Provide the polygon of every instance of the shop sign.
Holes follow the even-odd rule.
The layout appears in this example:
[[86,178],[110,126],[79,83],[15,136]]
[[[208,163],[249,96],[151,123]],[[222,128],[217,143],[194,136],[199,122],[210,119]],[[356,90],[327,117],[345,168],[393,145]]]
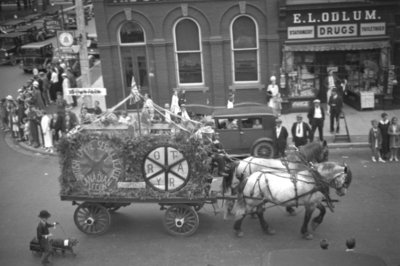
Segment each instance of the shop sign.
[[288,39],[300,39],[313,38],[315,37],[314,26],[300,26],[298,27],[288,27]]
[[357,36],[357,25],[355,24],[333,24],[329,25],[322,25],[317,27],[317,33],[318,31],[317,37],[320,38],[342,37],[348,37]]
[[361,23],[360,26],[360,34],[361,36],[376,35],[385,35],[386,31],[386,24],[382,22],[383,23]]
[[386,35],[386,15],[382,10],[376,9],[361,9],[348,9],[344,10],[338,9],[334,9],[330,11],[325,10],[307,11],[292,11],[287,15],[288,35],[288,39],[302,39],[325,38],[336,38],[362,36],[369,36]]

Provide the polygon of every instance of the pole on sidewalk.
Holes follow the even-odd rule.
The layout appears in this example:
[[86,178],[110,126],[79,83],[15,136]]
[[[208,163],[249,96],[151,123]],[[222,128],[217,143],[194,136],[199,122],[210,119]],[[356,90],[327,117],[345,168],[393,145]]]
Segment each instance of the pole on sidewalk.
[[[77,26],[77,32],[80,43],[79,55],[80,63],[82,88],[87,88],[91,86],[89,69],[89,65],[87,45],[87,37],[86,33],[85,24],[84,10],[83,1],[75,1],[76,5],[75,6]],[[85,99],[89,101],[87,106],[92,107],[93,105],[91,97],[87,96],[91,99]]]

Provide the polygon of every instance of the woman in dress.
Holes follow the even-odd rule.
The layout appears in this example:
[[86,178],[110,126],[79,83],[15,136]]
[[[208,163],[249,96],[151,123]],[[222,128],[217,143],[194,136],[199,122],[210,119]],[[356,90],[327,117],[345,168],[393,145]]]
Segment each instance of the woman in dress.
[[50,126],[51,121],[51,117],[44,111],[43,110],[43,115],[41,119],[41,125],[43,136],[44,142],[44,146],[45,150],[49,152],[53,152],[53,134],[52,130]]
[[170,110],[173,115],[179,115],[177,114],[181,112],[179,105],[179,102],[178,91],[179,90],[175,89],[174,90],[171,101],[171,105]]
[[400,147],[400,125],[398,125],[398,121],[397,117],[393,117],[391,120],[391,122],[388,131],[389,137],[390,135],[389,145],[391,153],[390,161],[399,161],[397,154]]
[[272,108],[273,109],[275,108],[275,104],[276,100],[275,98],[278,94],[279,92],[279,88],[277,84],[276,83],[276,78],[275,76],[271,76],[270,80],[271,82],[272,83],[268,85],[267,90],[267,95],[268,93],[270,97],[269,99],[268,106]]

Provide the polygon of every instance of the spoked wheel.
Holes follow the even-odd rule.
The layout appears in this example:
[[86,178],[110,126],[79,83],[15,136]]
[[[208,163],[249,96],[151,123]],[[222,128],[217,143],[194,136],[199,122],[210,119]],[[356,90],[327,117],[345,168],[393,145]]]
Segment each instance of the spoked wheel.
[[189,236],[193,234],[197,229],[199,225],[199,218],[197,213],[192,206],[184,205],[173,205],[167,209],[164,218],[163,222],[164,226],[169,233],[173,235],[180,236]]
[[274,154],[274,150],[273,146],[270,142],[264,141],[263,141],[256,144],[253,149],[252,154],[253,155],[257,157],[268,158],[272,158]]
[[87,234],[94,235],[100,235],[105,233],[108,229],[110,225],[111,221],[111,217],[109,211],[103,206],[99,204],[93,203],[89,203],[85,202],[77,207],[74,214],[74,221],[79,230]]

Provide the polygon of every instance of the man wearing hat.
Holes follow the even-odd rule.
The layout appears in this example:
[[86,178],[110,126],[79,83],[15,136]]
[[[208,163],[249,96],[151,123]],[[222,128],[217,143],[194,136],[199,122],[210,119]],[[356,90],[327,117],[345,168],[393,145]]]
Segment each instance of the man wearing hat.
[[41,261],[42,265],[46,265],[46,264],[50,263],[49,258],[51,254],[51,249],[49,240],[52,235],[49,231],[49,228],[55,228],[57,222],[52,223],[48,223],[48,219],[50,218],[51,214],[46,210],[41,210],[39,214],[40,221],[37,227],[37,238],[39,242],[40,246],[43,250],[43,255],[42,253]]
[[276,126],[274,132],[274,141],[276,153],[275,152],[277,158],[285,157],[285,152],[287,145],[288,132],[286,128],[283,126],[282,125],[282,120],[279,118],[277,118],[276,121]]
[[330,132],[333,133],[334,131],[334,124],[336,120],[336,133],[339,133],[340,127],[340,116],[342,112],[343,102],[343,100],[341,96],[339,96],[336,88],[332,89],[332,90],[330,98],[328,100],[328,107],[327,112],[330,116]]
[[311,130],[308,124],[304,122],[303,123],[303,118],[301,114],[297,114],[297,122],[294,122],[291,129],[292,137],[296,147],[299,147],[307,144],[311,136]]
[[323,135],[323,128],[324,124],[325,114],[324,110],[320,104],[320,100],[316,98],[313,102],[313,106],[309,109],[307,117],[308,117],[311,127],[311,135],[310,140],[313,141],[316,129],[318,128],[320,142],[324,140]]

